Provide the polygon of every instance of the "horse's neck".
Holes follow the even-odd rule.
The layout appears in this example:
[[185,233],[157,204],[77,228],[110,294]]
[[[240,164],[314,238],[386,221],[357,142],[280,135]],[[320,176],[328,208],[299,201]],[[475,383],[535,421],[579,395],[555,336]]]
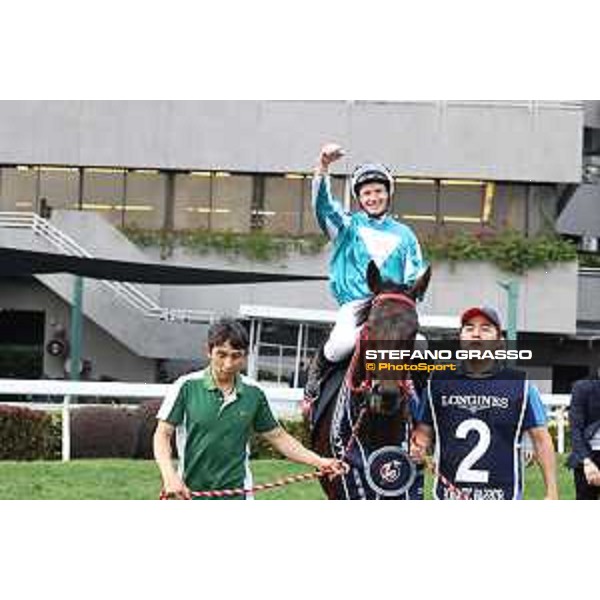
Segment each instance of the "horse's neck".
[[368,444],[374,447],[379,447],[391,445],[397,446],[408,440],[408,436],[410,435],[411,423],[410,419],[405,419],[399,415],[391,416],[376,415],[369,413],[364,431],[364,435]]

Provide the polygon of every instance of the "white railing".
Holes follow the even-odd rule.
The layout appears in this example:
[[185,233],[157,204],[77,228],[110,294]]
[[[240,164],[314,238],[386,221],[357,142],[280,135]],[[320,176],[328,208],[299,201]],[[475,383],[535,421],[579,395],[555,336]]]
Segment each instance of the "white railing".
[[571,394],[541,394],[542,400],[546,406],[549,419],[557,423],[557,450],[560,454],[564,454],[566,442],[565,438],[566,426],[568,422],[568,409],[571,398]]
[[[163,398],[169,389],[169,384],[128,383],[120,382],[85,382],[54,380],[30,380],[0,379],[0,404],[22,405],[32,409],[45,410],[62,410],[62,456],[65,461],[70,460],[70,411],[79,406],[89,406],[89,404],[79,405],[72,399],[80,397],[140,399]],[[300,388],[272,387],[265,385],[263,389],[276,416],[296,418],[300,416],[300,405],[304,391]],[[550,419],[557,423],[557,451],[562,455],[565,451],[565,432],[567,421],[567,411],[570,401],[570,394],[542,394],[542,400],[547,408]],[[56,397],[56,402],[2,402],[2,395],[14,395]]]
[[[171,309],[162,307],[135,285],[127,282],[101,280],[101,285],[105,286],[127,302],[130,306],[139,311],[146,317],[155,318],[172,322],[213,322],[215,315],[214,311],[203,310]],[[92,254],[48,221],[35,213],[19,212],[0,212],[0,227],[9,228],[30,229],[64,254],[86,258],[94,258]]]
[[[265,370],[270,370],[275,369],[276,373],[276,381],[279,385],[284,378],[284,368],[287,368],[293,378],[296,362],[296,358],[298,351],[297,345],[290,345],[260,341],[256,346],[256,372],[263,370],[263,376]],[[318,349],[307,345],[300,350],[301,361],[306,361],[307,357],[311,357]],[[261,353],[261,349],[270,349],[275,352],[272,354]]]
[[[39,410],[62,410],[62,459],[69,462],[71,453],[70,412],[75,409],[91,404],[79,404],[74,400],[78,397],[139,399],[164,398],[169,388],[169,384],[126,383],[122,382],[87,382],[52,380],[32,380],[0,379],[0,404],[17,405]],[[276,415],[280,417],[295,417],[300,415],[299,406],[304,390],[278,387],[263,387],[265,394]],[[2,395],[19,395],[49,398],[57,397],[56,401],[37,402],[27,401],[22,402],[2,401]]]

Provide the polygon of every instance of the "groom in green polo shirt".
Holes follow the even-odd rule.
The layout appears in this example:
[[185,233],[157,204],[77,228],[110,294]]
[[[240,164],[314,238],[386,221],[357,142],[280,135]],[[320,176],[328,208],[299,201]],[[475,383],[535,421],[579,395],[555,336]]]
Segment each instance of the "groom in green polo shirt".
[[[307,449],[280,426],[272,413],[264,393],[254,382],[239,374],[245,365],[248,346],[248,337],[245,328],[235,320],[224,319],[211,326],[208,333],[208,355],[211,362],[206,369],[180,377],[171,387],[161,406],[157,417],[159,421],[154,437],[154,455],[162,476],[164,490],[171,498],[190,499],[192,490],[217,490],[252,486],[248,455],[248,443],[253,432],[260,434],[278,451],[292,461],[315,467],[334,476],[343,473],[346,466],[338,460],[322,457]],[[179,458],[179,471],[174,470],[171,452],[171,440],[175,431]]]

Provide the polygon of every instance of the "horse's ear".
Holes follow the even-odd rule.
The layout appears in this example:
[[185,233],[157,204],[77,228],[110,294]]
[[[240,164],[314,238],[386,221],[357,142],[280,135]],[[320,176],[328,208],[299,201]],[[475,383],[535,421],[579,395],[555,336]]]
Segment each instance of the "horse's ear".
[[368,265],[367,272],[367,280],[368,286],[372,293],[376,295],[380,292],[382,285],[382,280],[380,272],[375,262],[371,260]]
[[425,270],[421,272],[417,279],[415,283],[409,291],[409,295],[414,299],[419,299],[419,300],[423,298],[428,287],[431,277],[431,265],[428,265]]

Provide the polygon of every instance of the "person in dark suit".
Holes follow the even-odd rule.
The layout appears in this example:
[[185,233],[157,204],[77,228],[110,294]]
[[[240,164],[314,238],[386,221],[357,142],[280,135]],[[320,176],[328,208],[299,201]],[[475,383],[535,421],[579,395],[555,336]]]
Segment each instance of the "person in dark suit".
[[592,499],[600,499],[600,379],[595,380],[583,380],[576,382],[573,388],[571,401],[569,409],[569,416],[571,431],[572,451],[568,460],[568,466],[573,469],[577,500]]

